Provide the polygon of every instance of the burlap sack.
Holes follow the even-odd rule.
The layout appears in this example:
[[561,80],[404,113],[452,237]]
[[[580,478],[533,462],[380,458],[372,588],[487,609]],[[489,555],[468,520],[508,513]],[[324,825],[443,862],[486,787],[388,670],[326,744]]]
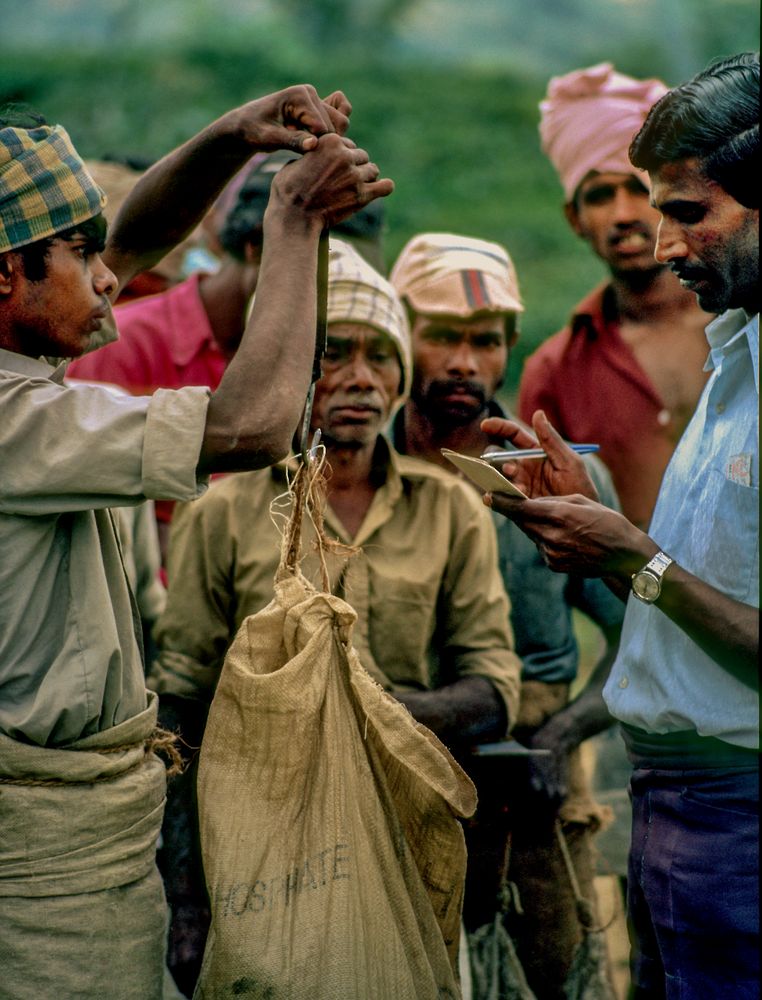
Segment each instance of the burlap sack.
[[280,568],[274,600],[262,612],[245,619],[228,653],[209,716],[200,756],[199,805],[204,867],[212,905],[212,924],[195,999],[265,997],[269,1000],[430,1000],[460,996],[456,968],[465,866],[464,838],[457,817],[471,814],[476,806],[473,785],[441,743],[365,673],[351,644],[356,613],[341,599],[315,590],[299,573]]
[[5,1000],[39,1000],[53,997],[72,1000],[161,1000],[166,932],[166,903],[154,857],[164,804],[166,779],[164,763],[145,747],[156,724],[157,698],[151,694],[148,708],[141,715],[62,750],[22,744],[0,734],[0,996]]

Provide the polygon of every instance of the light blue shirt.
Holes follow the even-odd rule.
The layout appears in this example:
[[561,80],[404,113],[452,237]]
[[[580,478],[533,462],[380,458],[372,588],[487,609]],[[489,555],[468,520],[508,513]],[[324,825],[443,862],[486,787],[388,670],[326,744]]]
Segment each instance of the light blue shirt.
[[[705,370],[713,371],[693,416],[666,471],[648,534],[682,567],[720,591],[745,604],[759,607],[759,450],[758,427],[759,379],[759,319],[738,311],[727,312],[706,327],[710,353]],[[718,665],[657,607],[629,597],[619,653],[603,695],[615,718],[655,734],[692,729],[742,747],[759,747],[759,695]]]

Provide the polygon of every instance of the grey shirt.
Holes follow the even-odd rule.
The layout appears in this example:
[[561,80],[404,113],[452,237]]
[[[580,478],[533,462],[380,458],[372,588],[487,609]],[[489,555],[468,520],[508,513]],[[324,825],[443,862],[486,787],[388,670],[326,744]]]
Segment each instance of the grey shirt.
[[146,701],[137,611],[125,572],[112,506],[131,506],[148,498],[193,499],[205,490],[205,482],[197,480],[196,469],[204,431],[209,391],[201,387],[157,391],[152,397],[118,396],[96,385],[63,386],[64,368],[0,349],[0,730],[13,738],[45,746],[63,746],[82,737],[115,726],[145,709]]
[[[499,566],[511,606],[511,615],[516,651],[523,663],[522,680],[533,680],[548,683],[571,683],[577,676],[579,654],[572,614],[574,608],[580,610],[604,631],[612,632],[620,627],[624,616],[624,605],[601,580],[576,577],[551,571],[542,559],[536,546],[513,522],[501,515],[492,514],[497,533]],[[601,461],[594,456],[586,456],[584,460],[598,491],[602,503],[618,510],[619,505],[610,474]],[[394,444],[398,451],[405,453],[404,409],[395,418],[392,429]],[[494,399],[488,405],[488,416],[508,417]]]

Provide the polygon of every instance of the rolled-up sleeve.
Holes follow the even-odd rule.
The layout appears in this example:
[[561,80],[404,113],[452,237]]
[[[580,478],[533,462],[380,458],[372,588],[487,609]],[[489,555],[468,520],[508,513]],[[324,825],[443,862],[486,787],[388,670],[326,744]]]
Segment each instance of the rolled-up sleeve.
[[190,500],[201,494],[207,482],[197,478],[196,471],[203,438],[210,391],[203,387],[188,387],[178,390],[158,389],[151,398],[147,413],[142,453],[142,484],[145,495],[153,499]]
[[[192,500],[206,489],[207,480],[196,476],[210,393],[205,387],[188,387],[177,390],[160,390],[151,397],[134,397],[94,384],[64,385],[47,378],[0,371],[3,419],[0,423],[0,511],[27,516],[128,505],[148,499]],[[3,461],[3,456],[14,455],[14,461]],[[29,455],[28,461],[18,461],[19,455]]]

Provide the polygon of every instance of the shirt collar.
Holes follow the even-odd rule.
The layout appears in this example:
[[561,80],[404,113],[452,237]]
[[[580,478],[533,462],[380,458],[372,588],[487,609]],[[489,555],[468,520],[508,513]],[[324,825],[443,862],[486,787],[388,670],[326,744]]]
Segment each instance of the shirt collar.
[[586,296],[573,310],[570,320],[570,327],[573,334],[583,333],[592,339],[602,334],[607,327],[619,321],[615,298],[611,284],[603,283]]
[[58,362],[53,359],[48,359],[41,357],[37,359],[0,348],[0,369],[33,378],[42,378],[62,383],[68,361]]
[[[363,522],[351,543],[361,547],[385,524],[394,516],[396,507],[403,491],[403,474],[400,464],[399,457],[394,449],[383,435],[378,436],[373,459],[373,473],[376,483],[376,492]],[[332,521],[332,527],[339,533],[343,530],[339,522],[329,517],[330,511],[327,511],[327,521]]]
[[[348,544],[361,545],[382,525],[393,516],[395,507],[403,491],[404,474],[400,466],[400,457],[385,437],[381,433],[377,439],[373,461],[373,471],[377,479],[376,493],[363,523],[355,539],[350,539],[341,523],[328,505],[325,512],[326,523],[340,540]],[[286,460],[271,468],[271,474],[277,482],[286,485],[287,479],[291,479],[298,468],[298,457],[292,454]]]
[[759,314],[750,317],[742,308],[727,311],[708,324],[706,334],[711,350],[704,370],[711,371],[719,366],[723,357],[745,348],[749,351],[757,387],[759,383]]

